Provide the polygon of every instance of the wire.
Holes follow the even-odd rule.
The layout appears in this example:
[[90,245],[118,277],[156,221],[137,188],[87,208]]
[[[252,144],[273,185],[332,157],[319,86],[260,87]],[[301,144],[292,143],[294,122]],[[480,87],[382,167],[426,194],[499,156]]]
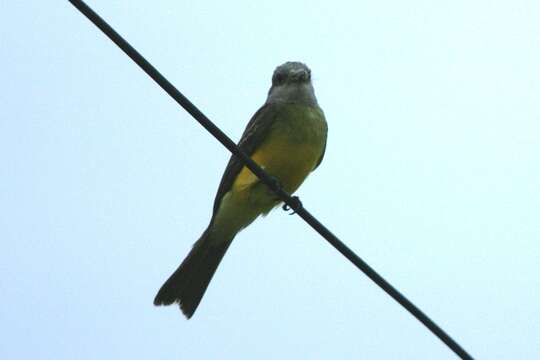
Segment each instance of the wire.
[[458,356],[463,359],[473,359],[466,351],[432,320],[358,256],[304,208],[298,198],[289,195],[276,183],[275,179],[259,167],[253,160],[240,150],[234,142],[215,125],[136,50],[127,42],[109,25],[87,5],[82,0],[68,0],[136,63],[164,90],[181,106],[233,154],[242,160],[245,165],[264,183],[268,186],[292,209],[335,248],[396,301],[401,305],[423,324]]

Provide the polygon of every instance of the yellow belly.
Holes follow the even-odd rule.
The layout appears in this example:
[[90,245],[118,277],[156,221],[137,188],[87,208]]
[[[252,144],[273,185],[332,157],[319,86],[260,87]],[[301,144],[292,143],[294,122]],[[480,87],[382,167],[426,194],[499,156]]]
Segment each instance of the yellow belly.
[[[252,155],[252,159],[269,173],[280,181],[285,191],[289,193],[295,192],[308,175],[314,168],[320,156],[321,152],[320,146],[316,146],[305,144],[292,144],[286,140],[277,140],[267,143],[262,146]],[[247,167],[243,167],[233,184],[233,191],[240,191],[245,189],[258,181],[258,179]]]

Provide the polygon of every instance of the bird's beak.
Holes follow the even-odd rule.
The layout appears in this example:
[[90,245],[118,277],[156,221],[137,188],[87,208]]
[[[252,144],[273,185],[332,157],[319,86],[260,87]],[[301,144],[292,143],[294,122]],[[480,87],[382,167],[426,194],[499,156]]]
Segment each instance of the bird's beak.
[[303,69],[301,69],[293,71],[291,75],[294,80],[299,81],[304,81],[308,80],[309,76],[307,71]]

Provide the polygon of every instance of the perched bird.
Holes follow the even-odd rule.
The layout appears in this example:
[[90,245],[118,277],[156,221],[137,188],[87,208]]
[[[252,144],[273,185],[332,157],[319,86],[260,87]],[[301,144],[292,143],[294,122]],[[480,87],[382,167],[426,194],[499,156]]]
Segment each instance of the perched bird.
[[[290,194],[294,193],[306,178],[321,162],[325,153],[327,133],[327,125],[323,111],[318,105],[311,80],[311,71],[305,64],[298,62],[288,62],[275,69],[266,102],[251,118],[238,144],[241,150],[249,156],[280,183],[283,189]],[[281,202],[276,195],[233,155],[226,168],[217,191],[210,223],[183,262],[164,284],[154,299],[154,305],[167,305],[178,303],[185,316],[189,319],[195,312],[219,264],[237,233],[251,223],[260,215],[265,215]]]

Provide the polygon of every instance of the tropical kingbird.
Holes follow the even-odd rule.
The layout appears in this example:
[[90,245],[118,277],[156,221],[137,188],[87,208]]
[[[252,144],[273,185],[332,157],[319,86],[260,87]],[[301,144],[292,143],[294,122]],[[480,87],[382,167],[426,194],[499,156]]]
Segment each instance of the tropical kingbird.
[[[297,62],[288,62],[275,69],[266,102],[251,118],[238,144],[240,149],[277,180],[285,191],[292,194],[321,162],[325,153],[327,133],[327,125],[323,111],[318,105],[311,80],[311,71],[305,64]],[[212,277],[236,234],[251,223],[260,215],[265,215],[281,202],[272,191],[255,176],[234,154],[230,159],[222,178],[215,199],[212,216],[209,225],[182,263],[160,289],[154,300],[154,305],[167,305],[178,303],[185,316],[189,319],[197,308]]]

